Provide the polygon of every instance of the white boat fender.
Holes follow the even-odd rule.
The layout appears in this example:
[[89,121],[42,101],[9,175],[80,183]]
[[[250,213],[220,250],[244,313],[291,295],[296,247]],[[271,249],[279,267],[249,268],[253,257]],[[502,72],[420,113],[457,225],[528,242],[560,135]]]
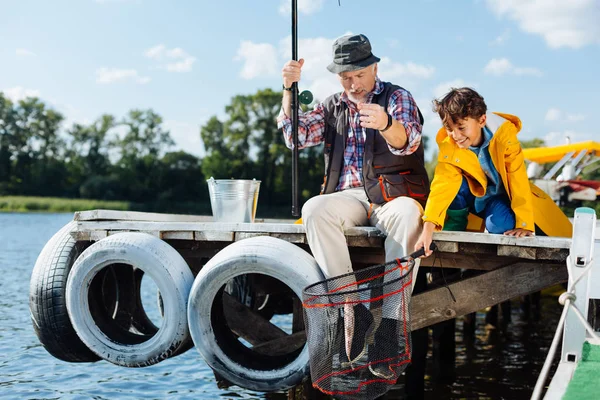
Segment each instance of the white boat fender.
[[[189,342],[189,333],[186,312],[189,293],[194,279],[191,270],[181,255],[167,243],[149,234],[137,232],[125,232],[112,235],[97,242],[84,251],[74,264],[67,283],[67,310],[74,328],[80,338],[92,351],[103,359],[115,364],[128,367],[141,367],[155,364],[177,353],[182,346]],[[89,301],[89,289],[95,276],[106,267],[118,268],[122,264],[141,269],[152,278],[161,294],[164,310],[163,322],[154,335],[137,334],[127,331],[112,320],[111,316],[105,315]]]
[[309,373],[309,361],[308,346],[304,345],[301,349],[283,356],[268,356],[257,352],[245,346],[231,333],[215,305],[222,296],[224,286],[234,277],[246,274],[263,274],[274,278],[291,288],[297,297],[302,300],[302,291],[306,286],[324,279],[323,275],[314,258],[304,250],[297,246],[284,240],[266,236],[240,240],[224,248],[205,264],[196,277],[190,293],[188,308],[188,319],[192,338],[197,349],[211,368],[230,382],[244,388],[267,392],[288,389],[300,383]]

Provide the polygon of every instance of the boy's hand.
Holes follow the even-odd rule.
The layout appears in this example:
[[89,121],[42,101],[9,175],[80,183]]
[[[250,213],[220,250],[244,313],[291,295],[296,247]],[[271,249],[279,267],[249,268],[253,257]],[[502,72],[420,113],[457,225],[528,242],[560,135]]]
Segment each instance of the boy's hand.
[[516,229],[509,230],[505,232],[504,231],[504,235],[510,236],[521,237],[528,237],[535,236],[534,232],[524,229],[520,228],[516,228]]
[[422,258],[430,256],[434,252],[430,248],[432,241],[433,232],[435,228],[435,224],[428,222],[424,222],[423,230],[421,234],[414,247],[414,251],[417,251],[423,248],[425,249],[425,254]]

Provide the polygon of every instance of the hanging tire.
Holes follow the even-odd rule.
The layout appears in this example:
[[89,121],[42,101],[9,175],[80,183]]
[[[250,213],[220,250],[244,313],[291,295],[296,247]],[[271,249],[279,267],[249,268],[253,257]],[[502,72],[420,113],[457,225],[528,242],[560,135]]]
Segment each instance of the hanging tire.
[[85,344],[80,340],[74,329],[68,316],[66,304],[66,293],[67,279],[73,264],[82,250],[71,235],[77,224],[72,221],[59,230],[46,244],[37,259],[32,272],[30,283],[29,298],[30,314],[35,333],[45,349],[54,357],[67,362],[92,362],[100,359],[96,354],[89,350]]
[[[193,275],[186,262],[177,251],[163,241],[151,235],[137,232],[127,232],[113,235],[99,241],[84,251],[74,264],[67,283],[67,309],[72,324],[80,339],[96,354],[103,359],[115,364],[128,367],[141,367],[155,364],[175,354],[190,341],[186,314],[188,295],[194,279]],[[118,322],[99,302],[93,289],[106,270],[117,270],[117,275],[124,270],[136,273],[139,269],[151,277],[161,293],[164,307],[164,316],[161,326],[154,330],[146,331],[138,329],[133,323]]]
[[236,242],[224,248],[205,265],[195,279],[190,295],[188,307],[188,319],[192,338],[196,347],[211,368],[230,382],[244,388],[260,391],[272,391],[288,389],[298,384],[309,372],[308,347],[304,345],[298,349],[283,355],[271,356],[259,353],[243,345],[227,326],[226,318],[223,314],[223,294],[227,283],[233,278],[246,274],[260,274],[269,276],[278,280],[290,288],[297,297],[302,300],[302,290],[307,286],[324,278],[314,258],[304,250],[286,241],[270,237],[255,237]]

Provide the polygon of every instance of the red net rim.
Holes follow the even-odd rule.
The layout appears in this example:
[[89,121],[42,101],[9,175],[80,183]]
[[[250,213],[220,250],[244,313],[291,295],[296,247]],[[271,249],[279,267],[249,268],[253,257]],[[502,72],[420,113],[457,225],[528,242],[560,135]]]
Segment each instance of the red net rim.
[[[346,304],[355,304],[375,301],[402,292],[410,283],[412,286],[412,273],[414,266],[414,259],[402,260],[404,259],[397,259],[390,262],[369,267],[356,272],[352,272],[323,280],[307,286],[303,291],[303,295],[304,299],[303,304],[303,308],[316,308],[336,306]],[[352,300],[324,304],[314,303],[321,297],[334,295],[339,296],[348,296],[368,290],[380,288],[394,284],[407,278],[407,276],[411,276],[407,283],[403,284],[402,288],[392,293],[387,293],[377,298],[373,298],[365,300]],[[341,280],[346,277],[355,276],[359,273],[369,276],[364,279],[352,282],[340,287],[324,293],[318,293],[310,290],[316,287],[325,285],[336,280]],[[400,277],[381,283],[380,285],[372,286],[367,289],[357,289],[358,285],[380,278],[399,269],[404,272]],[[382,273],[374,274],[369,274],[369,270],[377,270],[383,267],[388,267],[396,264],[395,268],[387,269]]]

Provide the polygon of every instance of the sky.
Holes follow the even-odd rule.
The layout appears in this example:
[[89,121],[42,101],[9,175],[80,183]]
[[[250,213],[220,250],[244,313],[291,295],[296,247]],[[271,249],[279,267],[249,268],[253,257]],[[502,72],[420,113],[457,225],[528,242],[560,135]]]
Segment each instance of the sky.
[[[269,88],[281,90],[281,66],[291,58],[291,0],[17,0],[0,0],[0,90],[13,101],[34,95],[66,116],[65,129],[75,122],[90,123],[106,112],[120,118],[132,109],[152,109],[162,116],[176,143],[174,147],[202,157],[204,152],[199,129],[212,115],[225,119],[225,108],[234,96]],[[299,56],[306,59],[299,90],[310,89],[318,100],[341,90],[338,79],[325,68],[332,58],[331,46],[335,38],[352,32],[368,35],[375,55],[380,57],[379,78],[399,85],[411,91],[425,117],[424,134],[434,138],[441,124],[430,103],[453,87],[470,86],[484,96],[489,110],[515,114],[523,120],[520,140],[540,138],[552,145],[598,139],[596,116],[600,91],[600,0],[381,0],[363,1],[339,0],[298,0]]]

